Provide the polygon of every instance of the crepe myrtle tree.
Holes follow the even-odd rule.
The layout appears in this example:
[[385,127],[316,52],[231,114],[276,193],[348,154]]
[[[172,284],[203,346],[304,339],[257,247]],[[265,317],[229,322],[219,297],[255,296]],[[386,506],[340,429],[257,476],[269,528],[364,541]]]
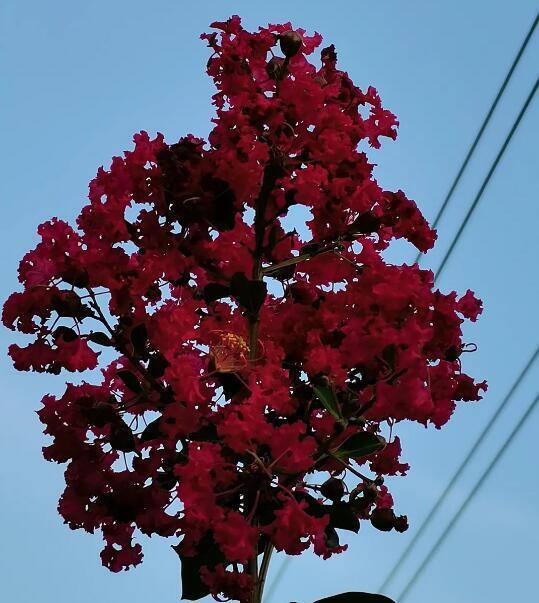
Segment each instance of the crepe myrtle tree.
[[[476,320],[482,306],[470,290],[461,297],[434,289],[433,274],[414,265],[392,265],[382,255],[393,239],[403,238],[425,253],[437,238],[414,203],[401,191],[385,191],[372,176],[373,168],[359,144],[379,148],[381,138],[395,139],[398,122],[371,86],[363,93],[338,66],[334,46],[323,48],[318,62],[307,60],[322,40],[286,23],[248,32],[235,15],[201,36],[211,50],[207,71],[216,84],[214,127],[206,141],[190,135],[171,145],[144,132],[134,135],[134,149],[114,158],[109,170],[100,168],[89,188],[89,200],[73,227],[56,218],[39,226],[40,242],[20,262],[19,275],[24,291],[13,293],[4,304],[3,323],[10,328],[34,336],[29,345],[8,348],[17,370],[53,373],[94,370],[87,381],[68,383],[62,396],[45,395],[38,415],[52,441],[44,450],[46,460],[68,464],[58,510],[71,529],[102,530],[105,545],[100,558],[113,573],[141,563],[143,555],[134,533],[168,537],[181,561],[182,597],[193,601],[211,593],[216,599],[259,603],[273,549],[295,556],[312,547],[323,559],[345,550],[341,531],[358,532],[363,521],[382,531],[406,531],[407,516],[397,514],[383,477],[406,474],[397,427],[405,419],[440,428],[451,418],[456,401],[478,400],[485,386],[461,371],[463,319]],[[286,227],[286,216],[293,207],[303,206],[307,238]],[[390,601],[380,595],[345,593],[323,601],[349,603]]]

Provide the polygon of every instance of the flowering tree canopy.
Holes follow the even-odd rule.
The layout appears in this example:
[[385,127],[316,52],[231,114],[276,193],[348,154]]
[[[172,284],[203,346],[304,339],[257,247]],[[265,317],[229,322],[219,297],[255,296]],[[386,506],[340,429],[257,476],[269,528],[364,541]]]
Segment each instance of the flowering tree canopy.
[[[259,601],[272,548],[294,556],[311,547],[324,558],[345,550],[341,530],[358,531],[365,520],[382,531],[407,529],[406,516],[396,514],[383,477],[406,474],[396,424],[406,419],[439,428],[449,420],[458,400],[478,400],[485,386],[461,371],[463,319],[475,321],[482,307],[470,290],[463,297],[434,290],[433,273],[413,265],[390,265],[382,255],[393,239],[403,238],[425,253],[437,238],[414,203],[401,191],[385,191],[374,178],[361,142],[377,149],[382,138],[395,139],[398,122],[371,86],[363,93],[338,66],[334,46],[323,48],[317,67],[307,59],[322,42],[287,23],[247,32],[235,16],[203,36],[212,52],[207,71],[216,84],[214,126],[207,141],[189,135],[170,145],[143,132],[134,136],[134,149],[112,159],[110,170],[99,169],[75,228],[56,218],[39,226],[40,243],[21,260],[19,275],[24,291],[11,294],[4,307],[3,324],[34,337],[27,347],[13,345],[8,349],[17,369],[53,373],[95,370],[88,381],[68,385],[62,397],[45,396],[39,416],[53,442],[44,448],[45,459],[68,464],[58,510],[71,529],[101,530],[105,541],[102,563],[115,572],[142,562],[142,546],[134,541],[135,532],[170,537],[182,564],[183,598],[196,600],[207,594],[240,601]],[[287,214],[299,205],[308,216],[306,237],[286,228]]]

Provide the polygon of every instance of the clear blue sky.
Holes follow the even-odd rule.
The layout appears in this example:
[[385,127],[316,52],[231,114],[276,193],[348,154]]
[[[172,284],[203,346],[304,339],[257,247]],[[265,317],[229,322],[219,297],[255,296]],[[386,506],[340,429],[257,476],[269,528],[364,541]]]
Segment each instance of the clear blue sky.
[[[162,131],[170,143],[186,132],[205,135],[209,129],[211,84],[204,71],[208,51],[198,37],[210,22],[239,12],[249,27],[288,19],[336,44],[341,64],[361,86],[376,85],[386,106],[401,118],[399,140],[372,154],[382,185],[402,188],[433,217],[537,9],[537,0],[455,0],[441,3],[430,0],[254,2],[161,0],[152,2],[137,0],[3,0],[0,10],[0,31],[2,155],[0,298],[16,288],[16,265],[24,252],[34,246],[36,225],[54,215],[70,220],[78,213],[97,167],[129,146],[133,131]],[[408,513],[412,528],[406,535],[378,533],[366,526],[350,539],[350,551],[325,563],[311,555],[295,558],[270,603],[306,602],[342,590],[375,590],[536,345],[539,334],[537,261],[539,244],[538,169],[539,101],[533,102],[439,284],[445,289],[476,289],[487,309],[479,323],[468,330],[468,339],[477,343],[480,351],[464,358],[471,373],[491,383],[484,403],[461,406],[450,425],[440,433],[409,424],[399,427],[411,473],[393,485],[399,511]],[[127,573],[112,575],[99,564],[100,537],[68,530],[55,512],[63,481],[63,468],[43,461],[40,450],[45,440],[35,413],[42,393],[62,391],[62,378],[15,373],[4,353],[0,353],[0,369],[3,383],[0,440],[2,534],[0,540],[0,599],[10,603],[148,603],[172,603],[179,599],[179,570],[176,556],[161,539],[145,543],[145,564]],[[530,420],[408,598],[407,603],[504,603],[509,600],[537,600],[536,564],[539,545],[539,475],[536,458],[539,411]],[[538,73],[539,35],[534,37],[440,228],[440,241],[427,263],[434,266],[448,244]],[[539,367],[535,367],[518,391],[497,429],[464,475],[453,497],[391,588],[396,593],[445,522],[449,512],[457,506],[537,389]],[[413,251],[399,247],[394,257],[400,261],[413,258]],[[13,335],[0,331],[0,349],[5,350]],[[283,559],[274,561],[273,576]]]

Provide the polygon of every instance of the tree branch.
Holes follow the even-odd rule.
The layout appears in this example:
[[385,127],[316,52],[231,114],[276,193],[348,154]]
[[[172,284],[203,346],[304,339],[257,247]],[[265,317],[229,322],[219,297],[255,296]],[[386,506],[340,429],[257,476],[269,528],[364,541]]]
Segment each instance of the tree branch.
[[[333,242],[323,247],[319,250],[308,253],[300,254],[300,255],[266,267],[262,269],[262,274],[265,276],[269,276],[273,273],[278,271],[286,267],[297,264],[328,252],[333,252],[340,256],[336,251],[341,245],[341,241]],[[349,260],[342,255],[343,259]]]

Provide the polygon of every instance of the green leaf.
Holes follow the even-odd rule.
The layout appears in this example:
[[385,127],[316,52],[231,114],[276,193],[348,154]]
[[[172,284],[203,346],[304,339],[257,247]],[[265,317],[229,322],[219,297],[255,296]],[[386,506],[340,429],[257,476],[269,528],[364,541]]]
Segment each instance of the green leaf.
[[330,386],[325,385],[323,386],[313,386],[314,391],[322,404],[335,419],[339,420],[343,419],[335,392]]
[[370,455],[380,451],[385,447],[386,443],[384,438],[373,433],[364,431],[354,434],[349,438],[337,449],[332,451],[332,454],[342,458],[345,457],[361,457]]
[[328,597],[314,602],[315,603],[396,603],[391,599],[383,595],[361,592],[348,592]]
[[117,370],[117,375],[122,381],[126,386],[129,389],[135,393],[141,393],[143,390],[141,385],[137,377],[131,371],[127,370]]

